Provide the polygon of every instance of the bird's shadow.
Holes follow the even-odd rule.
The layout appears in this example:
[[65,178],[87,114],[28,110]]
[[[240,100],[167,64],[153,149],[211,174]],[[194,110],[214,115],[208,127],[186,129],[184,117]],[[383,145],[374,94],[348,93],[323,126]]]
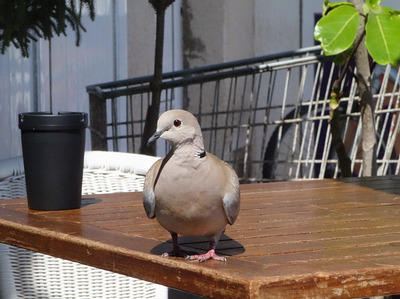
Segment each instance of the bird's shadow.
[[[210,239],[207,237],[182,236],[178,239],[181,249],[189,252],[189,254],[201,254],[206,253],[209,249],[209,245]],[[234,240],[225,234],[222,234],[220,240],[216,249],[216,254],[224,256],[233,256],[242,254],[246,251],[242,244]],[[160,255],[164,253],[172,250],[172,239],[171,239],[158,245],[151,249],[152,254]]]

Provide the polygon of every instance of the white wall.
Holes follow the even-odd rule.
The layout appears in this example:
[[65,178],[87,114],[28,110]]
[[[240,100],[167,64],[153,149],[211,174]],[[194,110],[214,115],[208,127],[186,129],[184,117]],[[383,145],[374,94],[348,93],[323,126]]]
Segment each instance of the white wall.
[[[152,74],[154,69],[155,13],[148,1],[104,0],[97,0],[95,4],[96,10],[96,17],[93,23],[88,16],[84,16],[82,22],[87,31],[82,33],[81,43],[80,47],[75,47],[75,33],[67,29],[67,37],[62,36],[53,38],[51,44],[51,53],[52,97],[50,97],[49,47],[48,41],[42,40],[32,45],[30,58],[23,58],[18,50],[12,47],[4,55],[0,55],[0,137],[2,143],[0,150],[0,159],[21,155],[20,132],[18,128],[18,113],[36,111],[78,111],[89,112],[89,102],[86,90],[87,85]],[[164,71],[169,71],[182,69],[181,24],[181,0],[176,0],[166,11],[164,54]],[[86,148],[90,150],[90,134],[87,130]],[[176,107],[182,106],[178,100]]]
[[0,138],[1,142],[0,151],[0,159],[10,157],[21,153],[20,144],[20,136],[18,130],[18,112],[20,112],[33,109],[32,96],[32,80],[31,67],[32,61],[28,59],[21,59],[19,52],[20,51],[10,50],[4,55],[0,56]]
[[[128,13],[127,22],[127,34],[128,52],[127,54],[128,78],[152,75],[154,71],[154,67],[156,28],[156,15],[154,10],[148,1],[127,1],[127,8]],[[166,72],[182,69],[181,24],[181,4],[182,0],[175,0],[175,2],[167,8],[165,15],[164,50],[163,71]]]
[[296,49],[300,47],[299,14],[300,1],[286,0],[273,1],[257,0],[255,2],[255,33],[254,37],[255,53],[256,56],[265,55]]
[[[94,23],[85,15],[82,22],[87,31],[82,36],[80,48],[75,46],[75,33],[68,30],[66,36],[56,37],[51,41],[52,104],[50,102],[49,41],[41,40],[32,46],[30,53],[30,58],[22,58],[18,49],[10,48],[5,55],[0,55],[0,138],[2,144],[0,148],[0,159],[21,155],[20,133],[18,126],[18,113],[36,111],[50,111],[51,107],[54,113],[61,111],[78,111],[89,112],[89,102],[85,87],[91,84],[125,78],[127,77],[127,68],[126,59],[127,55],[126,26],[126,1],[115,1],[116,5],[115,17],[113,17],[113,0],[99,0],[95,2],[96,10],[96,17]],[[90,147],[89,132],[87,132],[86,148]],[[113,22],[115,18],[115,32],[113,34]]]

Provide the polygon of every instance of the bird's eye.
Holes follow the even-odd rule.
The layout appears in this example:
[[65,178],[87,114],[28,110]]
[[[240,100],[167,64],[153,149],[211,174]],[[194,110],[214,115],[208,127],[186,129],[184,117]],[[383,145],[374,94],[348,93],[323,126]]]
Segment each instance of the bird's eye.
[[182,125],[182,121],[178,119],[174,120],[174,123],[173,123],[175,127],[180,127]]

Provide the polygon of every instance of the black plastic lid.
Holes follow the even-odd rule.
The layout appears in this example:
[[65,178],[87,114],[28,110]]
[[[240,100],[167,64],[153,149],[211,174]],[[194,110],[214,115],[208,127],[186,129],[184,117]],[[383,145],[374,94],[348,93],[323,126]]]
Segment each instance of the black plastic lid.
[[87,113],[79,112],[59,112],[56,116],[49,112],[31,112],[27,113],[23,113],[19,114],[19,128],[22,130],[41,130],[45,131],[54,130],[66,130],[83,129],[87,128],[88,124],[88,117]]

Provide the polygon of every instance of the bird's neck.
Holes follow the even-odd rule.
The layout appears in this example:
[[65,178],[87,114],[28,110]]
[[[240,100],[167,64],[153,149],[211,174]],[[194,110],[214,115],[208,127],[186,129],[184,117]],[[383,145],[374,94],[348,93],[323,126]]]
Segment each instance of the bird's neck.
[[195,138],[192,140],[188,140],[185,142],[174,145],[172,147],[173,154],[176,155],[183,157],[192,157],[203,158],[206,154],[202,137],[200,138]]

